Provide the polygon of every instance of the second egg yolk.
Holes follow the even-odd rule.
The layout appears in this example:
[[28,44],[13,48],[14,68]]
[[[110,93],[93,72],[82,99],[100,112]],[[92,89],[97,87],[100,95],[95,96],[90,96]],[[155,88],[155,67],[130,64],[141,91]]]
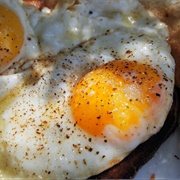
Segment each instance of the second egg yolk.
[[23,44],[24,40],[24,32],[23,27],[19,18],[12,10],[4,6],[0,5],[0,71],[1,71],[18,55]]

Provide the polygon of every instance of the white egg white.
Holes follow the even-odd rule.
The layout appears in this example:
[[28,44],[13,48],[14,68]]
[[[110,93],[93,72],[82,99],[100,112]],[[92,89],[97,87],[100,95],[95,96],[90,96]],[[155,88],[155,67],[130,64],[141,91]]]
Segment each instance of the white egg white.
[[60,51],[68,50],[68,48],[72,48],[79,44],[92,38],[107,32],[116,30],[125,27],[130,28],[135,28],[135,30],[143,30],[147,33],[153,36],[157,36],[166,39],[168,36],[168,32],[166,26],[162,23],[150,13],[144,10],[143,6],[137,1],[127,0],[112,0],[106,0],[92,1],[82,0],[77,2],[73,0],[68,0],[70,1],[60,3],[52,12],[48,13],[40,11],[34,7],[30,6],[23,6],[24,10],[25,10],[33,28],[35,32],[38,37],[39,42],[42,53],[49,54],[56,54]]
[[[131,28],[135,28],[137,30],[143,30],[150,34],[154,36],[158,36],[165,39],[168,37],[168,33],[166,25],[159,21],[151,12],[145,11],[143,6],[137,1],[127,0],[113,0],[115,1],[107,0],[106,1],[100,0],[98,1],[94,0],[90,1],[80,0],[80,3],[76,5],[75,6],[76,11],[79,12],[82,16],[89,17],[94,20],[98,21],[101,24],[109,28],[110,29],[120,29],[123,27]],[[96,8],[99,7],[101,8]]]
[[[0,168],[2,173],[9,177],[31,177],[65,179],[73,179],[74,178],[83,179],[99,173],[116,163],[125,157],[139,144],[147,139],[153,134],[158,132],[165,120],[172,103],[172,98],[174,79],[174,61],[170,53],[170,49],[167,43],[162,39],[155,37],[149,37],[141,32],[134,33],[129,30],[120,32],[119,31],[100,36],[80,45],[75,48],[55,56],[49,56],[48,58],[33,60],[31,68],[16,74],[9,76],[0,76],[0,119],[4,122],[0,136],[0,157],[1,163]],[[115,136],[117,129],[113,126],[106,126],[101,137],[91,135],[80,128],[76,123],[72,116],[71,109],[69,105],[69,98],[72,94],[73,86],[86,74],[95,68],[103,64],[116,59],[135,60],[140,63],[148,64],[155,68],[160,72],[165,74],[168,81],[163,82],[167,88],[165,91],[166,99],[160,112],[159,124],[156,124],[156,129],[139,129],[140,134],[135,134],[131,142],[126,142],[120,139]],[[12,78],[15,79],[13,86],[8,85]],[[129,51],[133,52],[129,57]]]

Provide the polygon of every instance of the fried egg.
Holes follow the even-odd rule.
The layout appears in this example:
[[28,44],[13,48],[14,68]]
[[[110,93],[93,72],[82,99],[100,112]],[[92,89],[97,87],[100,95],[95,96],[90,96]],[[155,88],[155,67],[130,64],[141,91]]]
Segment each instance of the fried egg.
[[23,9],[21,7],[17,1],[4,0],[0,0],[0,53],[0,74],[4,71],[10,66],[17,61],[24,58],[33,58],[38,56],[39,52],[38,44],[33,30],[30,25],[28,20]]
[[[102,35],[83,43],[72,49],[54,56],[48,56],[48,58],[33,60],[31,68],[13,75],[0,76],[0,116],[2,124],[1,129],[0,147],[1,173],[7,177],[25,177],[65,179],[83,179],[99,173],[119,162],[127,156],[133,149],[153,135],[157,133],[163,125],[172,104],[172,98],[174,82],[174,61],[170,53],[170,49],[166,41],[161,38],[147,36],[140,32],[122,30]],[[13,79],[13,84],[10,83]]]

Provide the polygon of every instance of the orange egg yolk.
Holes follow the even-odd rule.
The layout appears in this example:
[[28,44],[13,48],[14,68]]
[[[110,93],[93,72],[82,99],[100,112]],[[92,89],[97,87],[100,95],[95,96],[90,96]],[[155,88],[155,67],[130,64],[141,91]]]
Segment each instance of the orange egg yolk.
[[18,54],[19,53],[21,48],[24,41],[24,34],[23,27],[19,18],[13,11],[1,5],[0,6],[0,69],[2,69],[8,65]]
[[133,125],[138,125],[139,120],[142,115],[150,105],[159,101],[160,97],[161,90],[158,83],[163,79],[156,70],[145,64],[141,64],[134,61],[120,60],[116,60],[101,66],[87,74],[83,78],[73,89],[72,97],[70,99],[70,104],[72,111],[73,116],[78,125],[87,132],[91,133],[93,135],[100,135],[105,127],[110,124],[115,126],[122,131],[125,132]]

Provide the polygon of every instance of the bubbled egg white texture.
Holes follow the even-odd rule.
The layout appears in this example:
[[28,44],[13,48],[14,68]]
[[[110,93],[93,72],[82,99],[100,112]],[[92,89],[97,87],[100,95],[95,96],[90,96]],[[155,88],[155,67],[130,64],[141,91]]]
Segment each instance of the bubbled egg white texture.
[[39,54],[39,49],[36,37],[33,30],[30,25],[25,13],[23,9],[17,1],[4,0],[0,0],[0,17],[1,15],[0,22],[1,29],[0,32],[0,73],[4,72],[4,71],[14,63],[21,60],[25,58],[34,58],[38,56]]
[[[119,162],[125,157],[139,144],[143,142],[151,136],[159,131],[165,120],[172,103],[172,98],[174,78],[174,60],[170,54],[170,50],[167,43],[163,39],[149,37],[141,33],[127,32],[123,30],[96,37],[70,50],[48,58],[33,60],[31,68],[19,73],[13,75],[0,77],[0,117],[3,122],[0,143],[1,157],[1,173],[9,177],[24,177],[72,179],[73,178],[87,178],[93,175],[97,174]],[[13,86],[8,85],[13,77]],[[124,109],[125,115],[120,111]],[[102,94],[106,91],[106,95]],[[123,122],[127,120],[127,124]],[[134,121],[131,120],[132,116]]]
[[118,0],[110,1],[112,0],[86,1],[78,1],[70,0],[68,1],[63,1],[57,5],[53,11],[49,11],[45,7],[42,13],[34,7],[24,5],[23,7],[25,10],[33,28],[37,35],[42,53],[49,54],[56,54],[60,51],[64,51],[70,48],[74,47],[80,43],[89,39],[110,31],[121,30],[121,28],[125,27],[128,29],[134,28],[136,32],[140,30],[147,34],[153,36],[157,36],[166,39],[168,36],[168,32],[166,26],[162,23],[150,13],[144,10],[143,6],[137,1],[127,0],[120,1]]
[[[1,45],[4,49],[1,59],[2,63],[0,73],[10,67],[5,73],[10,74],[18,72],[22,65],[27,62],[27,58],[34,58],[41,55],[57,54],[60,51],[65,51],[78,45],[78,44],[88,40],[93,37],[96,37],[105,33],[123,29],[124,27],[127,31],[132,28],[136,31],[141,31],[144,35],[160,37],[166,39],[168,35],[166,26],[157,19],[151,14],[149,12],[145,11],[141,4],[136,1],[131,2],[126,0],[121,1],[117,0],[112,2],[113,1],[79,1],[79,4],[73,0],[63,1],[59,2],[53,12],[46,8],[40,11],[35,7],[23,4],[23,1],[8,1],[0,0],[1,4],[13,11],[17,16],[19,20],[10,21],[15,22],[16,26],[13,23],[9,26],[13,26],[14,30],[14,34],[17,34],[15,38],[7,37],[6,36],[5,41],[12,45],[12,49],[9,54],[9,49]],[[5,61],[3,57],[8,55],[9,57]],[[21,25],[17,25],[18,21]],[[1,37],[3,38],[7,33]],[[16,33],[17,30],[20,33]],[[100,7],[102,8],[95,8]]]

